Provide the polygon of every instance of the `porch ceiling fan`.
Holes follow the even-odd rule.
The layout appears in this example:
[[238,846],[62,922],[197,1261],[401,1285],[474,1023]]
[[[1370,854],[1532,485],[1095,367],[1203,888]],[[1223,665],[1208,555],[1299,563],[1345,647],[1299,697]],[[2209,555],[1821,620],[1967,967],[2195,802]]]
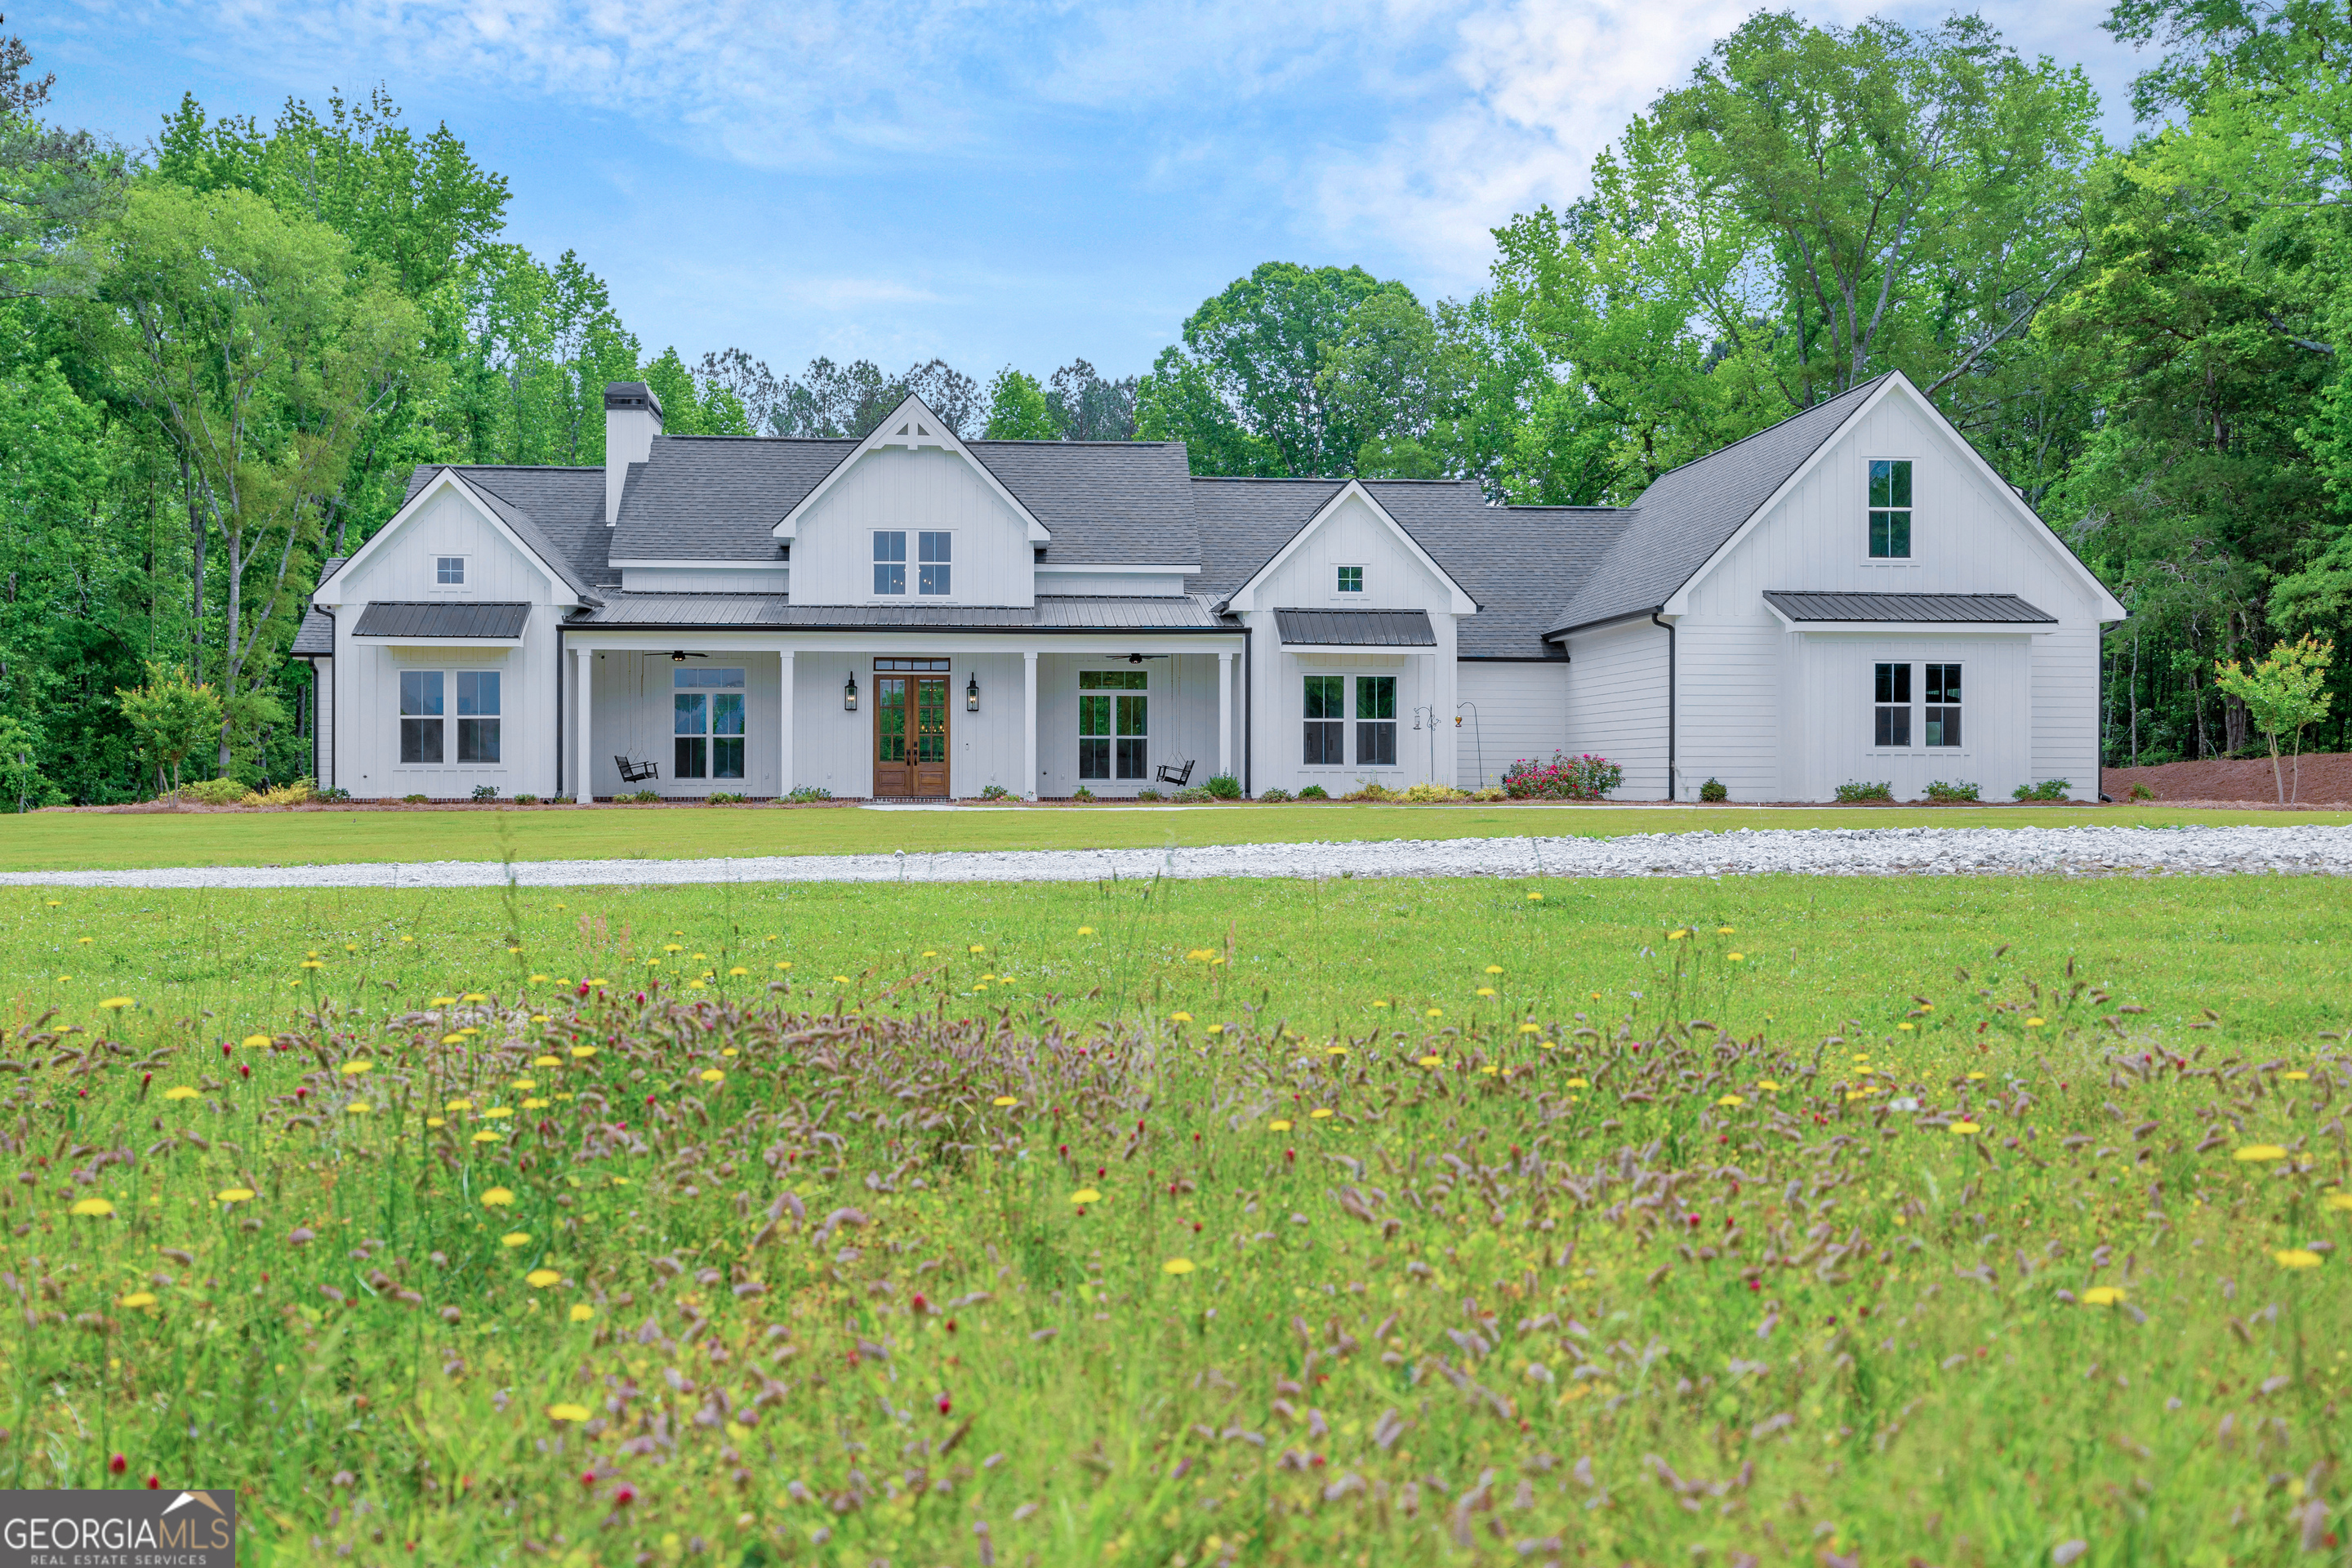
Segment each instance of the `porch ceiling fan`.
[[709,655],[698,652],[690,652],[684,650],[673,650],[669,656],[672,662],[680,664],[689,658],[707,658]]

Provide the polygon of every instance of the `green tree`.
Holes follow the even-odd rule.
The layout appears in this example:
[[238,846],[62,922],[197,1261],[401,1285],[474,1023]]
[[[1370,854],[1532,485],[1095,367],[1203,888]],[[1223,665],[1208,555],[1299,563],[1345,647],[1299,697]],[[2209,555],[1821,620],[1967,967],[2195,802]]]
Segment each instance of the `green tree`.
[[33,728],[22,719],[0,713],[0,790],[14,802],[12,809],[20,815],[47,794],[47,784],[39,766],[40,741]]
[[429,395],[439,369],[426,359],[423,315],[325,226],[286,216],[252,193],[232,187],[199,194],[160,183],[141,186],[110,230],[107,279],[89,316],[94,345],[115,380],[183,457],[204,526],[215,546],[224,603],[210,663],[222,698],[218,767],[227,773],[235,742],[283,716],[272,694],[314,570],[326,516],[372,421],[405,396]]
[[2330,698],[2324,689],[2334,651],[2333,646],[2307,637],[2296,642],[2277,644],[2267,657],[2246,667],[2234,660],[2216,665],[2216,684],[2222,691],[2243,701],[2268,743],[2280,804],[2286,804],[2291,797],[2280,773],[2280,736],[2289,736],[2293,748],[2295,785],[2293,798],[2299,801],[2299,760],[2303,730],[2326,715]]
[[987,421],[983,432],[985,438],[1000,440],[1054,440],[1061,437],[1062,426],[1049,403],[1046,392],[1034,377],[1009,366],[1000,371],[990,382],[987,393]]
[[138,736],[145,756],[167,778],[171,792],[180,789],[182,763],[219,735],[224,720],[224,704],[212,686],[192,681],[184,668],[158,661],[147,665],[148,680],[142,686],[115,693],[123,717]]
[[47,126],[37,118],[54,86],[54,74],[30,78],[31,53],[19,37],[0,37],[0,299],[74,295],[87,292],[96,279],[96,265],[85,240],[89,230],[121,207],[124,161],[86,132]]

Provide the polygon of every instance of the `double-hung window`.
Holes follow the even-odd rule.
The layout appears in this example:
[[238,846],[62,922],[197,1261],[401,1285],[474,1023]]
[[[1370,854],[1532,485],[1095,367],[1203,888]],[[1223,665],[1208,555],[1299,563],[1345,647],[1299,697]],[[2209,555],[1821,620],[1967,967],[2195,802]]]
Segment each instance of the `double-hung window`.
[[919,533],[919,570],[918,587],[919,595],[945,596],[951,594],[951,532],[925,531]]
[[1355,678],[1356,760],[1359,766],[1394,766],[1396,763],[1396,678],[1392,676],[1361,676]]
[[907,537],[904,531],[874,531],[873,535],[873,592],[877,595],[903,595],[906,592]]
[[1139,780],[1147,777],[1149,733],[1148,670],[1087,670],[1079,672],[1079,777],[1083,780]]
[[1345,677],[1334,675],[1307,675],[1304,677],[1304,766],[1338,766],[1345,764]]
[[1868,498],[1869,507],[1869,556],[1873,559],[1903,560],[1911,557],[1913,462],[1909,459],[1872,459],[1869,463]]
[[500,760],[500,677],[498,671],[456,671],[457,762],[461,764],[497,764]]
[[437,670],[402,670],[399,677],[400,759],[404,764],[438,764],[444,761],[444,672]]
[[1959,747],[1962,743],[1961,693],[1962,666],[1957,663],[1925,665],[1925,688],[1924,743],[1929,747]]
[[1911,707],[1912,694],[1911,666],[1906,663],[1877,663],[1874,671],[1874,745],[1883,748],[1907,748],[1911,743]]
[[674,778],[738,780],[744,778],[745,672],[742,668],[696,668],[673,671]]

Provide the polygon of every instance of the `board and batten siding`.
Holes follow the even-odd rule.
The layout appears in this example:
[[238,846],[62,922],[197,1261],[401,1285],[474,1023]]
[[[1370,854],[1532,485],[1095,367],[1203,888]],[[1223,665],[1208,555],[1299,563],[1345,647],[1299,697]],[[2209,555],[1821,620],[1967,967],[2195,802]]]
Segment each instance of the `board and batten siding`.
[[[941,448],[881,448],[860,455],[799,522],[792,548],[793,598],[796,604],[819,605],[1030,605],[1034,594],[1034,549],[1026,537],[1026,521],[996,493],[973,462]],[[912,535],[929,529],[953,533],[952,593],[944,597],[918,595],[918,544]],[[908,532],[906,595],[877,596],[873,589],[872,531],[900,529]]]
[[1623,769],[1623,784],[1608,797],[1618,800],[1659,800],[1667,794],[1667,633],[1643,617],[1573,634],[1565,640],[1569,652],[1567,752],[1597,754]]
[[1457,671],[1457,712],[1465,721],[1455,731],[1455,777],[1461,788],[1499,787],[1512,762],[1523,760],[1545,763],[1569,745],[1570,665],[1564,661],[1461,660]]
[[[556,647],[562,615],[547,573],[459,491],[445,488],[340,578],[332,689],[321,705],[336,749],[333,783],[363,799],[418,794],[433,798],[464,798],[485,784],[504,795],[555,793]],[[457,764],[454,681],[444,681],[445,763],[432,766],[400,763],[399,674],[407,669],[496,670],[500,674],[500,761],[495,764]],[[394,647],[352,635],[363,606],[370,601],[530,603],[520,648],[457,640],[436,647]],[[467,562],[465,584],[448,587],[436,582],[436,559],[444,554],[464,555]],[[336,724],[337,714],[353,715],[350,722]]]
[[[1159,767],[1193,763],[1189,784],[1202,787],[1217,770],[1218,659],[1213,655],[1177,655],[1134,665],[1116,656],[1045,655],[1039,658],[1039,764],[1038,795],[1048,798],[1069,797],[1081,784],[1097,797],[1131,796],[1146,786],[1169,792],[1175,786],[1156,782]],[[1142,779],[1081,779],[1078,774],[1078,677],[1085,670],[1137,671],[1146,672],[1147,770]],[[1234,710],[1237,728],[1240,710],[1237,688]]]
[[335,660],[331,658],[313,661],[313,716],[318,776],[315,782],[322,788],[336,787],[335,717]]
[[625,566],[622,569],[623,589],[632,593],[705,593],[785,595],[789,592],[789,569],[756,570],[739,568],[702,569],[660,568]]
[[[1896,799],[1923,799],[1928,783],[1975,784],[1985,799],[2004,799],[2027,773],[2033,725],[2030,700],[2032,637],[2014,634],[1899,635],[1809,633],[1800,637],[1788,686],[1790,711],[1801,718],[1805,742],[1795,749],[1787,798],[1825,800],[1847,782],[1886,783]],[[1962,666],[1961,746],[1930,748],[1924,743],[1925,673],[1917,667],[1927,661]],[[1875,666],[1882,661],[1912,664],[1911,747],[1884,748],[1875,745]]]
[[[760,797],[777,796],[779,686],[777,653],[703,647],[706,656],[680,665],[660,651],[602,650],[593,655],[590,773],[598,797],[648,789],[664,797],[699,798],[715,790]],[[745,776],[739,780],[675,778],[674,671],[682,668],[739,668],[745,670]],[[614,757],[623,754],[637,762],[651,760],[660,771],[656,779],[624,784]]]
[[1129,597],[1160,598],[1182,597],[1184,580],[1181,574],[1074,572],[1055,570],[1041,563],[1034,570],[1035,593],[1041,596]]
[[[1762,599],[1767,590],[1911,594],[2015,594],[2059,620],[2034,633],[2030,682],[2020,670],[2015,689],[1976,683],[1967,703],[2013,705],[2031,712],[2033,754],[1999,762],[2000,778],[2066,777],[2084,798],[2095,790],[2098,605],[2049,531],[1991,487],[1954,432],[1897,387],[1837,433],[1803,477],[1692,584],[1678,626],[1680,776],[1690,799],[1706,776],[1721,777],[1734,799],[1825,798],[1843,779],[1827,775],[1865,759],[1845,749],[1828,753],[1856,711],[1868,718],[1872,694],[1865,684],[1832,691],[1812,677],[1836,663],[1799,649]],[[1899,563],[1868,556],[1867,464],[1875,458],[1913,461],[1912,556]],[[1912,663],[1927,659],[1940,629],[1885,644]],[[1884,763],[1870,780],[1933,772],[1920,747],[1919,765]],[[1989,759],[1979,784],[1990,795],[1996,764]],[[1805,679],[1801,711],[1793,679]]]

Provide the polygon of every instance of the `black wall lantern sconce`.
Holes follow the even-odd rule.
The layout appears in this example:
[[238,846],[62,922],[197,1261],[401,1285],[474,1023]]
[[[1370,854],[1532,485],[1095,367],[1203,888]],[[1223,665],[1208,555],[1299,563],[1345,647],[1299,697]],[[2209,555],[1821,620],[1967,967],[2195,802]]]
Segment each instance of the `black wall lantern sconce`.
[[848,678],[844,688],[844,706],[845,711],[856,712],[858,708],[858,690],[853,669]]
[[969,678],[965,694],[965,702],[967,713],[979,713],[981,695],[976,678],[976,671]]

